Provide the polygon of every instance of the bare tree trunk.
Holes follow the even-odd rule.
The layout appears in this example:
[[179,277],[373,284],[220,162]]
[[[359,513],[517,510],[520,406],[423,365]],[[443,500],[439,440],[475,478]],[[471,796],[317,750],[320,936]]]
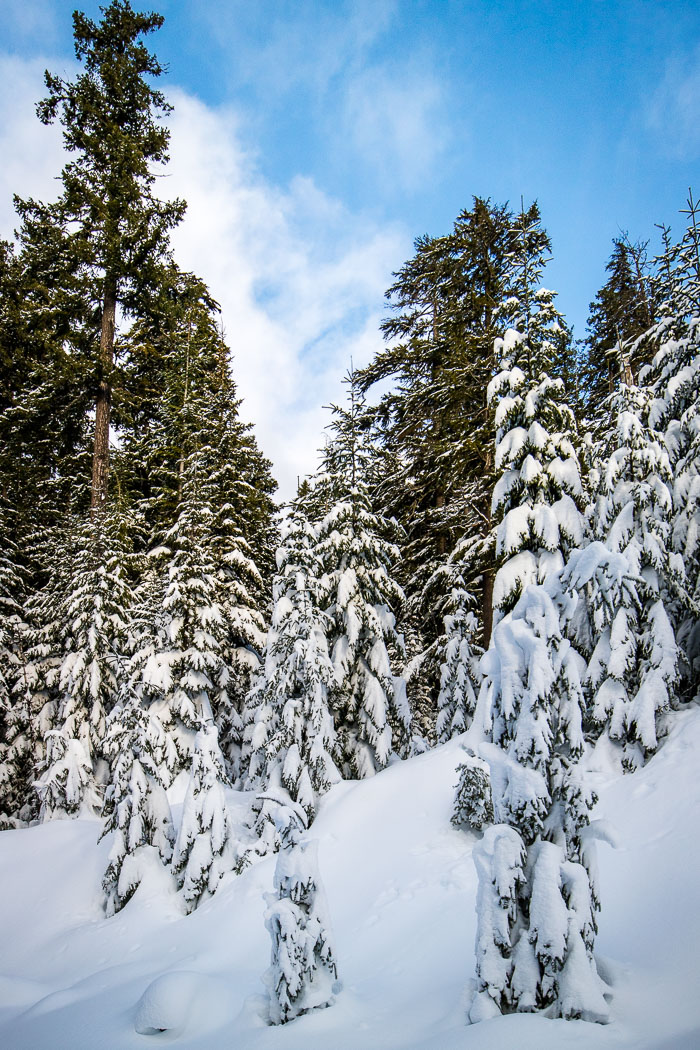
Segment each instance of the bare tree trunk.
[[100,343],[100,370],[101,374],[96,399],[95,430],[91,498],[91,505],[93,509],[100,506],[107,497],[108,487],[111,402],[111,377],[114,353],[116,301],[116,287],[112,280],[107,279],[105,282]]

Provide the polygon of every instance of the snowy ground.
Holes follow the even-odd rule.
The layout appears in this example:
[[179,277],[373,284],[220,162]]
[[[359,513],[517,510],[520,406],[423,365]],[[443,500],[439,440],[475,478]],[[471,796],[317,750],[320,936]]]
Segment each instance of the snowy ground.
[[[120,914],[106,921],[101,910],[100,883],[110,843],[97,843],[99,821],[57,821],[41,827],[0,833],[0,1046],[5,1050],[120,1050],[164,1046],[202,1050],[439,1050],[516,1047],[520,1050],[597,1050],[699,1050],[700,1034],[700,708],[681,713],[663,750],[644,770],[623,778],[610,775],[603,755],[598,762],[599,807],[595,815],[613,823],[619,847],[599,846],[603,908],[597,945],[601,968],[614,986],[613,1022],[606,1027],[520,1015],[464,1027],[473,967],[475,876],[471,853],[475,838],[452,828],[449,822],[460,747],[457,742],[389,769],[370,781],[338,785],[326,799],[311,833],[320,840],[320,864],[333,923],[342,990],[335,1005],[278,1028],[265,1026],[261,976],[269,961],[269,940],[263,924],[263,893],[271,888],[274,860],[265,860],[238,878],[229,875],[214,899],[186,918],[166,879],[156,874]],[[139,1035],[135,1029],[167,1015],[169,1031]],[[232,793],[231,806],[241,808],[245,800]],[[139,1011],[141,997],[155,979],[156,983]]]

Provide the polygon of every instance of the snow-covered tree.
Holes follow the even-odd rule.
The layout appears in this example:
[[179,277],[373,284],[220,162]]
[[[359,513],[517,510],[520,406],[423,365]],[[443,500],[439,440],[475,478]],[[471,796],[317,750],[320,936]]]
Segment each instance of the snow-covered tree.
[[643,381],[650,385],[654,395],[649,414],[649,426],[663,433],[674,476],[672,546],[684,559],[691,602],[676,611],[673,624],[682,652],[680,693],[687,697],[695,696],[700,666],[700,482],[700,291],[700,208],[690,192],[685,213],[689,221],[680,242],[673,245],[668,229],[664,230],[664,254],[657,260],[656,293],[660,301],[659,319],[640,340],[645,349],[654,353],[651,367],[641,374]]
[[486,676],[483,688],[490,717],[491,743],[480,745],[479,756],[489,762],[495,824],[478,862],[480,880],[477,943],[477,993],[469,1016],[473,1022],[502,1012],[542,1010],[552,1016],[602,1021],[607,1017],[604,985],[596,971],[593,953],[597,899],[588,866],[585,831],[594,797],[586,787],[577,762],[584,749],[582,719],[585,703],[580,678],[585,663],[561,632],[559,608],[545,586],[531,586],[525,589],[514,610],[496,625],[490,649],[484,657]]
[[337,763],[344,776],[365,778],[387,765],[392,749],[403,749],[409,736],[410,716],[403,679],[392,672],[390,649],[400,653],[404,642],[396,630],[394,612],[404,595],[388,571],[398,557],[398,549],[385,538],[391,525],[371,510],[367,476],[371,466],[371,454],[362,424],[362,402],[353,373],[347,378],[350,388],[350,405],[347,409],[334,406],[333,437],[324,453],[323,473],[336,502],[318,526],[317,552],[324,570],[320,599],[330,618],[328,640],[336,680],[331,693],[331,704],[337,737]]
[[21,724],[24,720],[26,659],[24,651],[27,633],[26,614],[24,609],[25,583],[18,561],[18,551],[8,526],[8,517],[4,508],[0,507],[0,825],[10,825],[22,820],[21,811],[26,805],[30,772],[25,761]]
[[47,597],[55,598],[58,606],[52,609],[48,600],[39,607],[46,612],[44,662],[47,671],[46,684],[53,684],[57,700],[56,728],[47,737],[46,767],[39,781],[42,819],[78,813],[83,803],[99,806],[99,795],[104,777],[103,752],[107,715],[116,702],[124,669],[120,656],[125,643],[129,611],[133,601],[129,563],[135,520],[118,507],[104,504],[83,519],[72,519],[64,526],[62,543],[55,552],[65,563],[58,576],[59,588],[51,586]]
[[[254,622],[257,615],[237,601],[237,583],[232,579],[245,556],[237,544],[217,535],[215,516],[201,477],[202,463],[198,452],[184,463],[181,497],[175,521],[164,537],[164,546],[153,553],[153,571],[146,576],[145,617],[133,660],[134,671],[133,686],[146,706],[152,703],[174,743],[178,757],[170,776],[189,768],[196,734],[202,723],[220,717],[230,726],[236,706],[234,678],[236,651],[241,646],[242,621],[250,614]],[[255,623],[256,635],[260,635],[261,624]],[[160,580],[154,573],[161,566]]]
[[113,761],[112,779],[106,793],[104,810],[106,823],[101,837],[113,832],[114,838],[103,883],[107,916],[113,915],[128,903],[153,863],[168,865],[172,857],[175,836],[169,804],[159,770],[163,767],[163,752],[168,746],[166,734],[157,715],[152,711],[144,711],[134,697],[114,709],[108,723],[106,749]]
[[518,266],[520,301],[508,306],[512,316],[519,314],[522,331],[509,330],[495,349],[502,369],[489,387],[489,399],[495,402],[497,480],[491,505],[497,525],[496,548],[500,563],[494,586],[495,624],[490,646],[481,662],[485,677],[480,691],[478,718],[487,738],[477,755],[489,765],[494,824],[477,859],[480,880],[477,938],[477,992],[469,1015],[473,1022],[502,1012],[543,1010],[551,1016],[603,1021],[608,1016],[603,984],[596,971],[593,952],[597,898],[587,865],[584,839],[594,795],[587,788],[578,762],[584,751],[583,719],[585,701],[581,679],[586,663],[565,635],[578,598],[560,582],[571,549],[582,541],[584,521],[576,503],[583,497],[580,472],[573,440],[574,423],[561,380],[551,381],[545,369],[549,333],[560,326],[539,304],[548,301],[532,289],[541,271],[536,240],[532,264],[526,267],[521,256],[531,251],[524,240]]
[[318,871],[317,842],[298,842],[298,834],[292,837],[293,843],[280,851],[274,874],[274,893],[266,895],[267,907],[265,923],[272,941],[271,964],[263,979],[269,994],[270,1022],[275,1025],[286,1023],[307,1012],[333,1005],[337,983],[337,971],[325,898]]
[[[309,825],[314,818],[318,799],[340,777],[335,764],[336,736],[329,706],[329,693],[335,680],[326,637],[330,618],[319,608],[319,582],[322,570],[317,556],[315,531],[299,509],[291,514],[277,557],[278,571],[273,584],[274,606],[265,654],[264,672],[253,694],[255,718],[250,727],[250,756],[247,786],[265,791],[270,785],[281,787],[304,810]],[[258,842],[258,853],[263,843],[277,845],[276,836],[269,834],[270,815],[263,800],[259,799],[253,807],[253,826]]]
[[474,598],[465,590],[462,577],[455,577],[450,599],[450,612],[444,617],[445,629],[444,660],[441,666],[441,676],[436,733],[438,743],[444,743],[452,737],[463,732],[468,728],[474,713],[480,680],[478,665],[481,650],[474,641],[478,628]]
[[215,725],[210,723],[200,729],[195,739],[190,778],[183,808],[182,819],[173,857],[173,868],[188,911],[193,911],[201,902],[214,894],[223,875],[234,868],[235,853],[232,827],[226,806],[225,789],[227,780]]
[[671,550],[672,471],[662,435],[648,425],[650,394],[643,388],[623,385],[611,401],[614,425],[602,450],[603,468],[596,505],[596,535],[610,551],[624,555],[629,571],[611,603],[611,595],[597,593],[596,583],[609,591],[611,581],[594,576],[587,595],[594,619],[593,631],[595,643],[586,677],[592,696],[591,718],[598,732],[603,730],[622,746],[624,766],[635,767],[657,748],[661,714],[669,708],[678,678],[678,655],[673,626],[673,604],[677,607],[685,595],[683,559]]

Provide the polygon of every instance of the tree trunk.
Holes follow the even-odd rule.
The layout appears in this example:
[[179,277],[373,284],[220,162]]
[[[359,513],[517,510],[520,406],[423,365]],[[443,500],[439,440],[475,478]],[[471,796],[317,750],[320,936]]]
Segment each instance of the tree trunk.
[[113,364],[115,333],[116,289],[114,281],[107,279],[105,283],[100,342],[100,380],[96,396],[95,430],[91,498],[91,505],[93,509],[100,506],[107,497],[108,487],[111,401],[111,376]]

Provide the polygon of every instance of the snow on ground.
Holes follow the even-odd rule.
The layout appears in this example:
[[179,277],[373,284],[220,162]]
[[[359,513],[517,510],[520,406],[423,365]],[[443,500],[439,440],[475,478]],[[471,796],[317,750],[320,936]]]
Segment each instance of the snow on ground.
[[[266,859],[239,877],[227,876],[215,898],[187,917],[159,864],[125,909],[109,920],[102,917],[100,885],[110,842],[96,844],[101,822],[83,819],[0,833],[0,1046],[5,1050],[126,1050],[165,1046],[194,1050],[460,1050],[516,1047],[520,1050],[697,1050],[700,1046],[700,708],[678,713],[669,740],[647,767],[626,778],[612,775],[605,754],[593,760],[601,799],[595,816],[613,823],[619,846],[599,845],[602,903],[597,950],[614,993],[610,1026],[548,1020],[532,1015],[510,1016],[467,1028],[464,1024],[474,963],[476,877],[471,856],[475,838],[451,827],[449,820],[461,751],[457,741],[389,769],[367,782],[338,784],[324,801],[310,835],[320,840],[319,861],[333,923],[342,989],[334,1006],[275,1029],[265,1024],[262,975],[269,962],[270,942],[263,924],[263,893],[271,889],[274,858]],[[240,818],[246,799],[231,792],[231,807]]]

